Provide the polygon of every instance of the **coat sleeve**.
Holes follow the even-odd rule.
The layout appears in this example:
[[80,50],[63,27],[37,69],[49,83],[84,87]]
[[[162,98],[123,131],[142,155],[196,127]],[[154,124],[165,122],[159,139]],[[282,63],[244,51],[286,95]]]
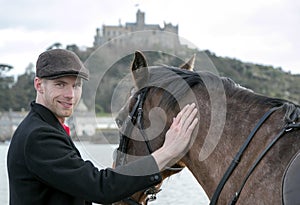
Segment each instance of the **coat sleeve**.
[[26,164],[28,168],[36,177],[40,181],[48,186],[66,193],[72,196],[99,203],[110,203],[118,201],[132,195],[134,193],[160,183],[162,179],[159,173],[157,165],[154,159],[151,155],[140,159],[128,165],[114,169],[107,169],[99,170],[89,161],[84,161],[77,152],[68,138],[55,130],[50,131],[48,126],[46,130],[42,128],[31,134],[26,143],[25,152]]

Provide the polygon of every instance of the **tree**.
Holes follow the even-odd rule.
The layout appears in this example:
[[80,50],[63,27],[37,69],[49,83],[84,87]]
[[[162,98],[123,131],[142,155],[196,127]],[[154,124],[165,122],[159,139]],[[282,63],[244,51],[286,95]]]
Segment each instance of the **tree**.
[[34,69],[34,65],[31,63],[26,67],[25,72],[23,75],[18,76],[17,82],[12,86],[10,93],[12,94],[11,103],[11,108],[14,110],[19,110],[19,111],[23,109],[28,110],[30,102],[35,99],[35,92],[33,84],[33,81],[35,76]]
[[14,81],[13,77],[11,76],[6,76],[5,74],[13,68],[13,66],[6,64],[0,64],[0,111],[9,110],[10,106],[11,98],[11,93],[9,92],[10,88]]
[[61,48],[62,46],[62,44],[58,42],[57,42],[53,44],[47,48],[47,50],[51,50],[57,48]]

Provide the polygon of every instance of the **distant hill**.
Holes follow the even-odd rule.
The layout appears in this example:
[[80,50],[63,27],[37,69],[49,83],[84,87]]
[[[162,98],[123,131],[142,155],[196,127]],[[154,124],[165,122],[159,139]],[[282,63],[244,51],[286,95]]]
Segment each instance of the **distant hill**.
[[[293,75],[287,72],[285,72],[280,68],[275,68],[271,66],[261,65],[253,63],[246,63],[236,59],[225,57],[221,57],[207,50],[206,51],[202,51],[186,48],[185,50],[186,56],[191,56],[196,53],[196,65],[198,64],[203,65],[203,53],[205,53],[205,60],[209,59],[210,63],[214,65],[219,75],[225,77],[229,77],[237,83],[252,90],[257,93],[271,97],[280,98],[288,100],[298,104],[300,103],[300,75]],[[107,69],[107,65],[105,65],[105,59],[109,58],[109,54],[106,56],[97,56],[97,61],[89,68],[93,78],[94,77],[93,73],[105,72],[105,77],[102,76],[102,80],[99,84],[99,87],[95,98],[87,97],[92,92],[87,90],[82,94],[88,107],[94,103],[89,101],[89,99],[95,99],[96,109],[97,112],[111,112],[111,101],[114,90],[117,85],[122,78],[129,73],[129,66],[133,58],[132,54],[120,59]],[[150,65],[154,65],[165,64],[174,66],[178,66],[183,62],[179,62],[178,59],[174,58],[159,52],[154,53],[148,52],[146,55]],[[88,55],[94,51],[92,50],[84,52],[77,52],[84,62]],[[104,68],[100,66],[104,64]]]
[[[196,53],[196,66],[204,67],[213,65],[220,76],[229,77],[237,83],[252,90],[257,93],[271,97],[280,98],[285,99],[300,104],[300,75],[293,75],[284,71],[280,68],[276,68],[269,66],[243,62],[237,59],[225,57],[221,57],[209,51],[200,51],[184,47],[184,49],[179,49],[174,53],[179,56],[187,56],[183,58],[188,58]],[[110,113],[112,106],[112,98],[115,93],[115,88],[125,76],[129,74],[129,66],[133,58],[133,54],[129,54],[116,62],[115,59],[111,59],[114,55],[122,47],[117,47],[116,50],[109,50],[95,56],[95,48],[89,48],[84,51],[80,50],[76,45],[67,46],[67,49],[74,51],[81,59],[85,63],[87,59],[91,59],[91,53],[94,59],[88,63],[91,75],[91,79],[88,83],[96,84],[99,88],[90,89],[85,85],[83,95],[84,102],[90,110],[96,110],[97,113]],[[34,66],[30,65],[25,73],[19,76],[16,82],[13,83],[13,78],[0,75],[0,103],[0,111],[5,111],[12,110],[17,111],[29,109],[29,102],[35,99],[35,92],[32,84],[34,76]],[[159,52],[147,52],[146,55],[150,65],[154,65],[165,64],[175,66],[182,64],[185,59],[179,60],[178,58]],[[126,100],[128,92],[128,87],[118,87],[118,89],[123,89],[124,96],[113,102],[119,104],[115,106],[121,106]],[[129,79],[128,85],[132,86],[132,83]]]
[[291,73],[285,72],[280,68],[275,68],[271,66],[262,65],[251,63],[245,63],[241,61],[236,59],[220,57],[208,51],[205,51],[222,76],[230,77],[232,79],[237,83],[245,87],[253,90],[254,92],[265,95],[270,97],[281,98],[291,101],[298,104],[300,103],[300,75],[292,75]]

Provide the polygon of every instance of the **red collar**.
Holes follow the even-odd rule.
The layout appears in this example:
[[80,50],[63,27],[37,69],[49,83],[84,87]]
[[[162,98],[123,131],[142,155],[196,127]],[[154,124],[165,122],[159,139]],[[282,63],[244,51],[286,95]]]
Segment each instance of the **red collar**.
[[71,132],[70,134],[70,129],[67,125],[63,124],[62,125],[67,134],[70,136]]

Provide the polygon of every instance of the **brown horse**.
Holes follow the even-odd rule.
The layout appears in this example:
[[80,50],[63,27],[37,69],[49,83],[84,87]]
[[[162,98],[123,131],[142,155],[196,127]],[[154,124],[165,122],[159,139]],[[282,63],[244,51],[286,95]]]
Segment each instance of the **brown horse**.
[[[148,67],[146,59],[141,52],[136,52],[131,68],[133,78],[136,87],[136,91],[122,110],[116,119],[123,132],[131,124],[130,132],[123,136],[120,143],[116,165],[127,163],[138,157],[147,155],[162,146],[166,132],[169,128],[173,119],[184,105],[193,102],[198,106],[200,123],[193,135],[193,139],[187,151],[183,153],[180,160],[175,164],[161,173],[164,179],[176,173],[184,167],[189,169],[211,200],[211,204],[273,205],[286,204],[300,204],[299,190],[300,178],[295,172],[300,166],[299,154],[300,144],[300,137],[299,122],[300,110],[299,106],[285,100],[271,98],[257,94],[238,85],[228,78],[222,78],[207,72],[198,72],[166,66],[154,66]],[[146,204],[148,199],[147,194],[155,195],[159,186],[138,193],[118,204]],[[141,110],[140,114],[136,114],[135,110]]]

